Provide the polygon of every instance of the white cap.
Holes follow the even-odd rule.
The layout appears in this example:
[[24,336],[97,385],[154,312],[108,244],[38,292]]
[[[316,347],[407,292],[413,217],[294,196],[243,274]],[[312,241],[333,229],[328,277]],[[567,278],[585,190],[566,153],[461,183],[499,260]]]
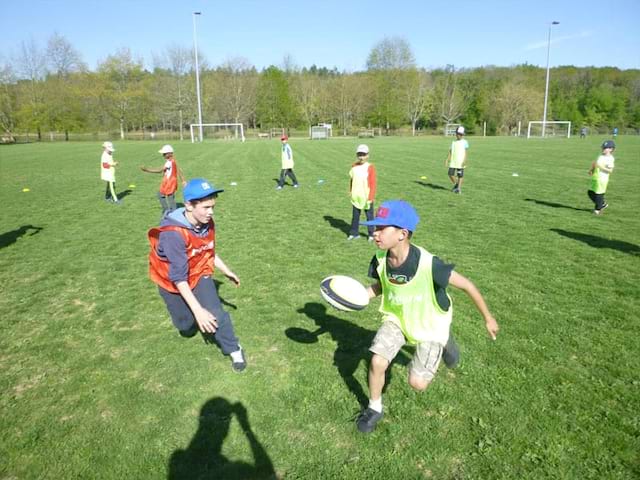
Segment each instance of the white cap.
[[105,141],[101,146],[110,152],[114,152],[115,150],[111,141]]
[[356,153],[360,153],[369,154],[369,147],[365,144],[361,144],[357,147],[356,152]]
[[463,126],[458,126],[455,133],[458,134],[463,135],[465,134],[465,130]]
[[159,151],[159,153],[164,154],[168,153],[172,153],[174,152],[172,146],[167,144],[168,145],[164,145]]

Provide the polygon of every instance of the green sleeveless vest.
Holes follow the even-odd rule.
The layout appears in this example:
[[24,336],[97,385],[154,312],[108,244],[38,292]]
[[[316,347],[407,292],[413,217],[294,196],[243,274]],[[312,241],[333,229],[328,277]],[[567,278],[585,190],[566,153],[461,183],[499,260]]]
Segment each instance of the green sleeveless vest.
[[443,311],[438,305],[433,284],[432,271],[432,263],[433,255],[419,246],[420,256],[418,270],[412,280],[405,284],[393,284],[388,280],[386,272],[387,264],[386,259],[387,251],[379,250],[376,254],[378,261],[378,266],[377,270],[382,288],[382,300],[379,312],[384,313],[385,319],[395,323],[400,327],[408,342],[414,344],[430,341],[438,343],[444,346],[447,342],[452,318],[452,303],[447,311]]

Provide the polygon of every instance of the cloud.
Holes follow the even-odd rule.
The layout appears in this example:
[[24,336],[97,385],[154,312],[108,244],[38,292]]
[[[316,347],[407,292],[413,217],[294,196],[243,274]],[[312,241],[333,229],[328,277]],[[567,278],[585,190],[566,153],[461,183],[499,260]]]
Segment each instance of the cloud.
[[[583,31],[576,34],[554,37],[552,35],[551,44],[553,45],[569,40],[591,37],[594,33],[591,31]],[[542,48],[547,48],[548,42],[547,40],[539,42],[531,43],[522,48],[523,50],[528,51],[534,50]]]

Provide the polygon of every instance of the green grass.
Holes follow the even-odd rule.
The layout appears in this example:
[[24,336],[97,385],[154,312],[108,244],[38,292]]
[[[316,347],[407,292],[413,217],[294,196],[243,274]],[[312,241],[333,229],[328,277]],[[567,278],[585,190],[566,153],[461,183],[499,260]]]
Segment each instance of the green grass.
[[[640,359],[638,346],[640,299],[640,138],[620,137],[607,199],[611,205],[600,218],[591,215],[586,170],[598,153],[600,138],[547,141],[472,137],[464,195],[452,195],[443,164],[449,141],[443,138],[373,139],[369,143],[379,174],[379,199],[404,198],[415,205],[422,219],[413,241],[448,261],[477,284],[502,328],[496,343],[488,340],[481,318],[465,295],[454,291],[454,331],[463,355],[459,369],[442,368],[427,392],[416,394],[406,383],[406,363],[412,351],[405,349],[392,367],[384,398],[386,416],[371,436],[358,433],[352,420],[367,392],[368,347],[380,320],[376,301],[362,313],[341,313],[324,307],[319,295],[319,281],[329,274],[348,274],[364,281],[374,247],[364,241],[345,241],[351,210],[347,195],[348,172],[358,140],[292,140],[301,189],[274,190],[279,168],[279,142],[174,144],[178,161],[188,177],[203,176],[226,188],[216,207],[218,253],[243,281],[237,290],[221,277],[220,291],[248,355],[248,371],[234,375],[226,357],[199,338],[182,339],[172,327],[163,303],[147,276],[147,229],[157,223],[161,209],[155,197],[160,177],[141,173],[138,164],[161,165],[157,143],[116,142],[118,191],[135,184],[120,206],[105,204],[99,173],[100,143],[21,145],[0,148],[0,316],[4,332],[0,338],[0,479],[142,478],[431,479],[628,479],[640,477]],[[315,343],[301,343],[290,328],[314,332]]]

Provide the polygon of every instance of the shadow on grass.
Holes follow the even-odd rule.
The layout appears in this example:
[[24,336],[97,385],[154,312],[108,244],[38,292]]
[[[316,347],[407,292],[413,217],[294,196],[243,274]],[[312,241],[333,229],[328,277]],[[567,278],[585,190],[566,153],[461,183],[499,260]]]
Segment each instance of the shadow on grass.
[[347,236],[350,232],[351,225],[342,219],[337,218],[327,215],[323,217],[330,225],[330,226],[341,231]]
[[569,209],[577,211],[582,211],[591,212],[590,209],[579,208],[567,205],[551,202],[540,200],[533,199],[529,198],[526,198],[525,201],[532,202],[537,204],[554,208],[562,208]]
[[133,190],[129,189],[127,189],[115,195],[120,200],[128,196],[132,193],[133,193]]
[[430,188],[436,190],[443,190],[448,191],[451,189],[439,185],[427,182],[421,181],[416,181],[414,182],[422,186]]
[[586,234],[576,232],[572,232],[560,229],[552,228],[550,230],[568,238],[585,243],[594,248],[607,248],[616,250],[633,255],[640,255],[640,246],[623,241],[607,239],[602,237]]
[[[254,434],[250,426],[246,409],[240,402],[232,404],[226,399],[219,397],[214,397],[206,402],[201,409],[199,417],[199,426],[187,448],[174,451],[169,460],[168,480],[212,479],[239,480],[251,478],[269,479],[275,477],[274,467],[267,453]],[[230,428],[230,423],[234,415],[237,420],[250,445],[254,461],[254,465],[241,461],[231,461],[222,454],[222,447]]]
[[[361,327],[352,323],[331,315],[327,313],[325,305],[314,302],[309,302],[297,312],[302,313],[314,321],[318,328],[314,331],[310,331],[300,328],[294,327],[286,329],[285,333],[288,338],[297,342],[307,344],[316,343],[319,336],[327,332],[337,345],[334,355],[333,360],[348,389],[357,399],[362,406],[366,406],[368,402],[368,397],[363,388],[353,375],[364,358],[370,357],[369,349],[376,332]],[[410,360],[402,350],[394,361],[406,366]],[[388,368],[385,386],[385,390],[391,379],[391,368]]]
[[16,242],[18,238],[24,235],[31,230],[33,230],[29,236],[33,236],[43,230],[43,227],[39,227],[35,226],[28,224],[30,225],[24,225],[15,230],[0,234],[0,248],[6,247]]
[[[219,296],[221,303],[235,310],[237,310],[237,306],[234,304],[230,303],[225,300],[219,295]],[[216,289],[218,291],[218,295],[220,291],[220,287],[223,283],[217,280],[218,279],[213,279]]]

